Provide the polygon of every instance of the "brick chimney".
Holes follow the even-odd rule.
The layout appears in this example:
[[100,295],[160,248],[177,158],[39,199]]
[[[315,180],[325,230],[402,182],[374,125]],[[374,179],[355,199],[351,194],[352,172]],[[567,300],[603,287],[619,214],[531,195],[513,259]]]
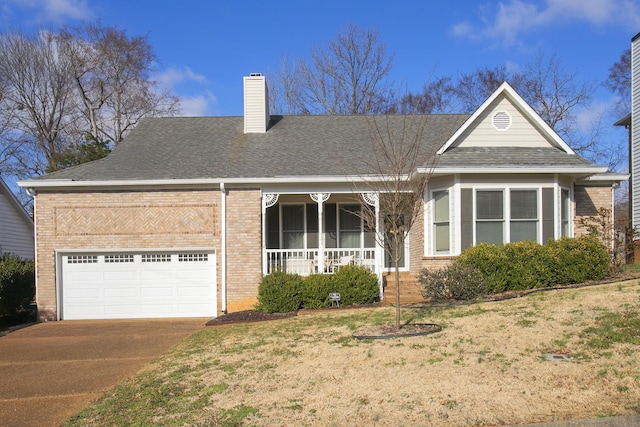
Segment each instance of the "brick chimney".
[[250,73],[250,75],[243,77],[244,85],[244,133],[265,133],[268,128],[270,118],[268,100],[268,91],[266,82],[266,78],[259,73]]

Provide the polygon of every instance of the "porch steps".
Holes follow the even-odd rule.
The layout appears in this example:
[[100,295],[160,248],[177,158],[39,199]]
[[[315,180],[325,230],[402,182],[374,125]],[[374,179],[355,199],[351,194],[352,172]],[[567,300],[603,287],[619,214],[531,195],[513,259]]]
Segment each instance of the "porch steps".
[[[408,272],[400,272],[400,303],[405,304],[425,301],[421,294],[416,277],[412,274]],[[395,305],[395,273],[391,272],[383,274],[383,289],[384,297],[382,303],[384,305]]]

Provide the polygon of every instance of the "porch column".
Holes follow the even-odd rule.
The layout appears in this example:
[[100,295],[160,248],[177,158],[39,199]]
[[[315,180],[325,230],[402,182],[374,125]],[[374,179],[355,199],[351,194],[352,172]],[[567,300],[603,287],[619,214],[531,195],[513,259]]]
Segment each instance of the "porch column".
[[323,221],[323,203],[327,201],[330,197],[330,193],[312,193],[309,197],[318,204],[318,256],[317,265],[319,273],[324,273],[324,259],[325,261],[324,252],[325,244],[324,240]]
[[268,263],[266,247],[267,234],[266,213],[266,209],[276,204],[278,200],[279,196],[278,194],[263,194],[262,197],[262,245],[263,271],[263,275],[266,275],[268,271]]
[[381,230],[380,225],[380,214],[379,193],[369,192],[365,193],[361,193],[361,198],[370,206],[374,206],[375,220],[376,245],[375,252],[375,262],[374,266],[376,274],[377,274],[380,288],[380,298],[383,299],[383,289],[382,274],[384,259],[384,250],[383,246],[384,238],[384,230]]

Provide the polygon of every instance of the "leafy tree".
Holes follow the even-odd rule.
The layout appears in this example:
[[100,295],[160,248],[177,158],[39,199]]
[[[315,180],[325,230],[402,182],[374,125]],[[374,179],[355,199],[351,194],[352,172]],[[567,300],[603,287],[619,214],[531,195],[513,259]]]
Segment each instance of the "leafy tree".
[[67,168],[73,166],[100,159],[106,157],[111,151],[110,145],[108,141],[99,140],[90,135],[89,134],[86,141],[80,144],[67,147],[67,148],[55,158],[55,164],[52,166],[47,168],[46,172],[48,173]]

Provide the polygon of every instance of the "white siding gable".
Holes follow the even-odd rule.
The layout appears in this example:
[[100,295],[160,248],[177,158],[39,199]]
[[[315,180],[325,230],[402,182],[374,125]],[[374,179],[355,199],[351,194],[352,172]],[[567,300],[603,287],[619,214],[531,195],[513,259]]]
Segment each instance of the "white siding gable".
[[[503,95],[496,98],[459,137],[452,145],[452,147],[551,147],[554,143],[542,133],[535,123],[531,120],[510,100]],[[500,118],[505,117],[504,112],[511,117],[511,123],[507,130],[501,130],[502,126],[494,126],[494,117],[497,113]]]
[[[562,139],[515,91],[508,83],[504,82],[471,116],[438,151],[438,154],[442,154],[452,147],[459,146],[479,146],[538,147],[551,146],[559,148],[569,154],[576,154]],[[507,129],[505,126],[505,112],[511,120]],[[501,113],[498,123],[494,122],[495,113]]]
[[13,253],[23,258],[34,259],[33,223],[25,218],[26,214],[18,209],[22,209],[13,197],[9,190],[4,184],[0,182],[0,255],[7,253]]

